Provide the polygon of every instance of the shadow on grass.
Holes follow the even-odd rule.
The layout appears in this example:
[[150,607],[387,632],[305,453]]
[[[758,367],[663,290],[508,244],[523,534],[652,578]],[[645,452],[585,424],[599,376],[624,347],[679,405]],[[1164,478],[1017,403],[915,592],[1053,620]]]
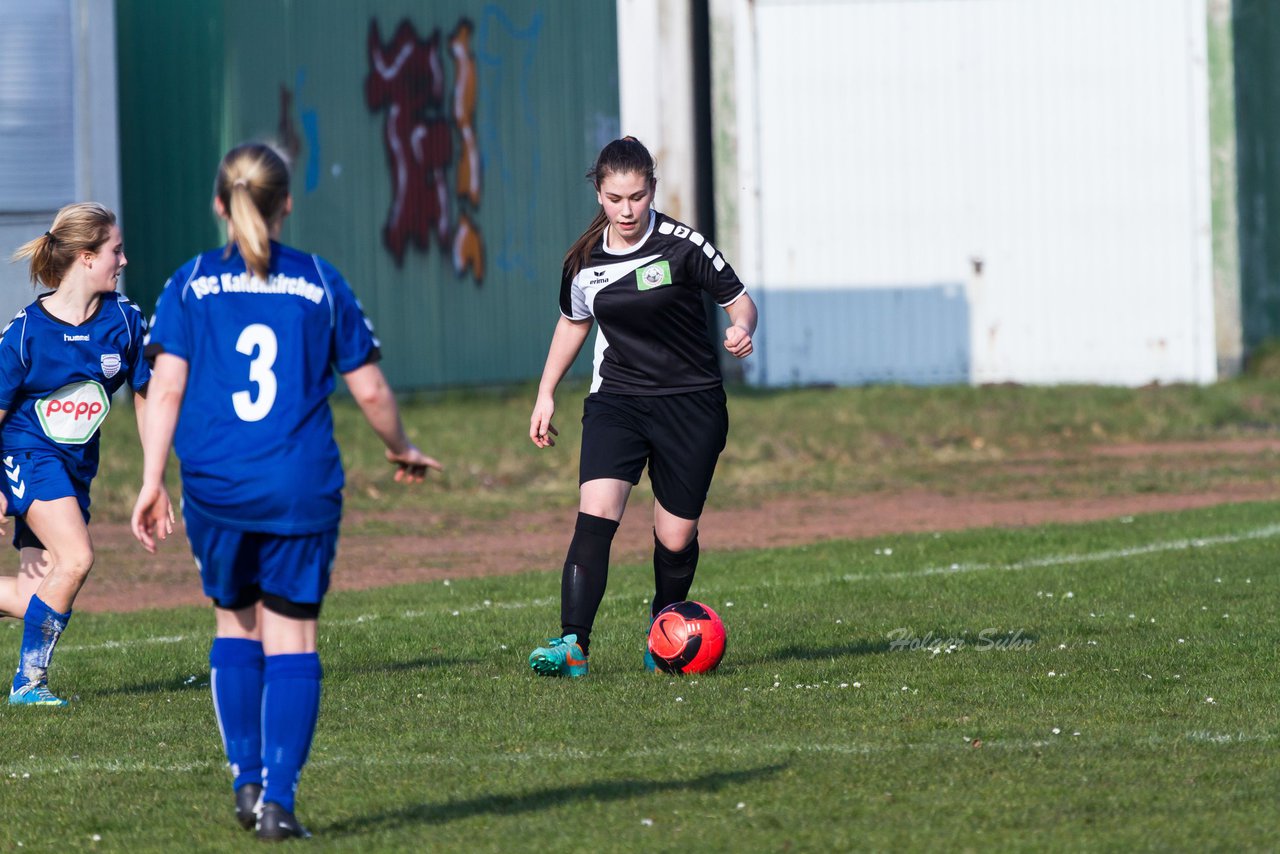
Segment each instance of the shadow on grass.
[[787,764],[773,764],[752,769],[711,773],[685,780],[622,779],[553,787],[522,794],[497,794],[439,804],[417,804],[340,821],[322,829],[325,834],[352,835],[376,829],[385,830],[414,825],[442,824],[479,815],[509,815],[562,807],[581,800],[610,801],[639,797],[655,793],[682,790],[716,791],[726,786],[740,784],[775,775],[786,768]]
[[480,663],[479,659],[432,657],[401,661],[359,662],[346,661],[332,664],[326,662],[324,666],[326,676],[353,675],[362,675],[376,673],[397,673],[422,669],[431,669],[454,666],[472,666]]
[[[382,673],[396,673],[454,666],[464,666],[478,664],[476,659],[454,659],[435,657],[401,661],[358,664],[349,663],[338,665],[324,664],[325,678],[331,678]],[[192,674],[188,674],[130,684],[118,685],[102,690],[90,692],[95,696],[107,697],[121,695],[141,695],[186,690],[208,691],[210,678],[208,669]]]
[[787,660],[817,660],[881,654],[892,651],[890,639],[885,638],[861,639],[842,644],[819,647],[799,646],[790,646],[769,654],[764,654],[757,658],[754,663],[766,663]]

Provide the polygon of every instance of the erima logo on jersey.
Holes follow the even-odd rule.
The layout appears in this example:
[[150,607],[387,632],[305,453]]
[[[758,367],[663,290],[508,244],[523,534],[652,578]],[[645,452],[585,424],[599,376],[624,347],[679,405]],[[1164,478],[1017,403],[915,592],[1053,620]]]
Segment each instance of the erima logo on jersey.
[[73,342],[90,341],[91,339],[90,335],[86,334],[76,335],[69,335],[64,333],[63,338],[64,342]]
[[636,271],[637,286],[639,290],[648,290],[672,283],[672,277],[668,261],[663,260],[644,266]]

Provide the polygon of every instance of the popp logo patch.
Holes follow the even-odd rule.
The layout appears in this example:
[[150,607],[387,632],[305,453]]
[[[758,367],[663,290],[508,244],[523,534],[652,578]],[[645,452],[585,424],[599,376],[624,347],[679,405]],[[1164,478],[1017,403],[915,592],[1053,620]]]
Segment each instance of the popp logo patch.
[[35,409],[42,428],[49,438],[61,444],[84,444],[90,440],[103,422],[110,408],[109,396],[101,385],[92,380],[67,385],[36,401]]

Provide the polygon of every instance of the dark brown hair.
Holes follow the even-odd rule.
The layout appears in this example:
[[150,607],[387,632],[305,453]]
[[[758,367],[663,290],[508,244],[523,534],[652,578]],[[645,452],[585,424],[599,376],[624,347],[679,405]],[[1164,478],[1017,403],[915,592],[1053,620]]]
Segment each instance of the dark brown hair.
[[284,157],[270,145],[263,143],[245,143],[232,148],[221,161],[215,181],[214,194],[222,203],[228,219],[230,236],[235,242],[250,271],[266,279],[270,259],[270,228],[282,214],[289,195],[289,167]]
[[11,261],[30,258],[30,278],[33,283],[56,289],[79,254],[83,252],[97,252],[108,239],[116,220],[115,214],[103,205],[93,202],[69,204],[59,210],[50,229],[40,236],[22,245],[12,254]]
[[[628,136],[609,143],[601,150],[593,167],[586,174],[598,192],[604,178],[612,174],[638,173],[644,175],[647,184],[652,188],[656,184],[654,159],[646,147],[634,137]],[[569,278],[575,276],[587,262],[592,248],[607,226],[608,221],[602,207],[586,229],[569,248],[564,259],[564,269]]]

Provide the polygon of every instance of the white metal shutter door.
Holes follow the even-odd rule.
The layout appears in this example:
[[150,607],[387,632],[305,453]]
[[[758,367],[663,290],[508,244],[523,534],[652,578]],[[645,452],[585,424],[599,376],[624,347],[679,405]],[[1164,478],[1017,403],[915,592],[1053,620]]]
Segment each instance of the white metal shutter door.
[[0,0],[0,213],[54,211],[75,198],[74,100],[70,7],[68,0]]
[[1212,294],[1204,0],[850,0],[843,2],[760,0],[755,4],[760,162],[760,221],[763,381],[770,383],[896,381],[1055,382],[1211,381],[1215,376]]

